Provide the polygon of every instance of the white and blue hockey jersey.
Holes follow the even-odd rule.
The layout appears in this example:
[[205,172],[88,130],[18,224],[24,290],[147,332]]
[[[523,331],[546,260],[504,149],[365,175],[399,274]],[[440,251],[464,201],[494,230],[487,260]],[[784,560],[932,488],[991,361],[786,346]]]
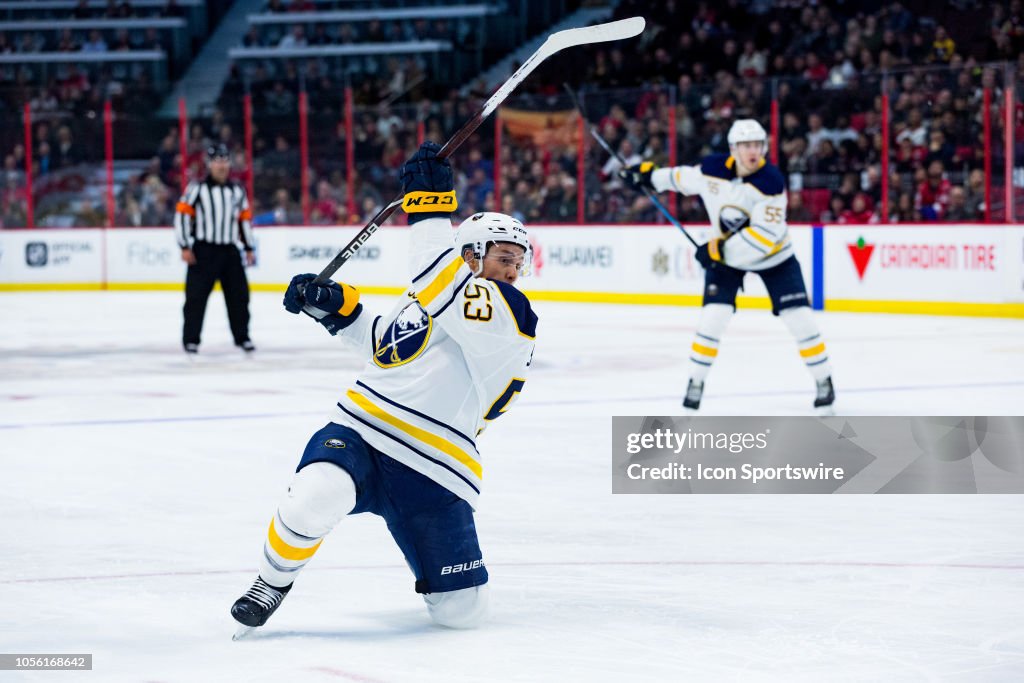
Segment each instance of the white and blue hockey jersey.
[[475,441],[490,422],[503,414],[522,391],[533,353],[537,318],[524,294],[507,283],[475,277],[453,242],[452,224],[447,218],[430,218],[412,225],[411,287],[388,314],[376,317],[366,311],[336,335],[369,358],[355,383],[338,402],[333,421],[356,429],[367,443],[454,492],[475,507],[483,477],[483,462]]
[[727,239],[723,244],[723,260],[727,265],[744,270],[763,270],[779,264],[793,254],[786,221],[787,197],[782,173],[776,166],[763,162],[760,168],[750,175],[741,178],[736,175],[736,161],[731,155],[713,154],[703,158],[699,165],[657,169],[652,174],[652,183],[658,192],[673,191],[689,195],[699,194],[707,210],[712,228],[712,237],[720,236]]

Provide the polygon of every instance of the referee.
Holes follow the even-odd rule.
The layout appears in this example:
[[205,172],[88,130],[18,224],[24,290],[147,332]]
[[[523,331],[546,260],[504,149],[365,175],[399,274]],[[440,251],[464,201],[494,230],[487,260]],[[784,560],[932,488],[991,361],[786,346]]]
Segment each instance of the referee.
[[252,266],[255,262],[251,212],[244,188],[228,179],[230,171],[230,152],[223,143],[209,146],[206,153],[208,173],[204,180],[190,182],[176,207],[174,226],[183,261],[188,264],[185,286],[183,344],[186,354],[197,354],[207,302],[216,281],[220,280],[225,300],[230,327],[236,345],[249,354],[256,349],[249,337],[249,287],[238,245],[244,249],[245,265]]

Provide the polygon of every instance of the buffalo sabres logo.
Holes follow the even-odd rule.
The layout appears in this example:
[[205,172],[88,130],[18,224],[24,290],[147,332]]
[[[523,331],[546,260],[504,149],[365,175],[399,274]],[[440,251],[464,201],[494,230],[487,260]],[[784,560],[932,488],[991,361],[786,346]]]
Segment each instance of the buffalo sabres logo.
[[721,231],[725,235],[730,235],[741,230],[750,225],[750,214],[742,208],[730,205],[726,205],[721,208],[719,215],[719,222]]
[[396,367],[412,361],[422,353],[426,346],[432,330],[432,320],[417,302],[412,302],[404,308],[386,330],[380,340],[374,354],[374,363],[382,368]]

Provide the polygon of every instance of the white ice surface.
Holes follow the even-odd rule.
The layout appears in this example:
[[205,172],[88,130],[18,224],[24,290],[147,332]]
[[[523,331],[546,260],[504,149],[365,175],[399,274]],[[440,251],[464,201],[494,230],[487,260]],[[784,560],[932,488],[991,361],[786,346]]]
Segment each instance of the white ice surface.
[[[94,653],[93,673],[0,674],[0,680],[193,681],[338,681],[1023,680],[1024,665],[1024,499],[1020,496],[611,496],[610,414],[677,414],[697,309],[538,303],[539,341],[534,368],[520,401],[481,438],[487,480],[477,521],[492,586],[492,619],[478,632],[448,631],[431,625],[406,566],[378,517],[346,518],[324,544],[272,621],[244,642],[233,642],[229,606],[253,578],[267,524],[306,441],[358,367],[315,323],[282,312],[277,294],[254,295],[255,358],[245,360],[230,344],[219,293],[210,302],[200,362],[188,363],[180,351],[180,293],[24,293],[0,295],[0,653]],[[818,314],[833,361],[841,414],[1020,414],[1024,405],[1024,337],[1020,320]],[[733,320],[707,385],[707,414],[808,414],[814,388],[783,326],[764,311],[742,311]]]

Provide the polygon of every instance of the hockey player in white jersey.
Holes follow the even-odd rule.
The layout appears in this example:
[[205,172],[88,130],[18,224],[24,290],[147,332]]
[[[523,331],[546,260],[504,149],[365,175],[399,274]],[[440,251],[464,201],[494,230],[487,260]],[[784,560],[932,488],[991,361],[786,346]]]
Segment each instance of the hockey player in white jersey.
[[623,180],[634,189],[645,187],[657,192],[671,191],[700,196],[708,212],[711,225],[711,238],[697,249],[696,258],[706,270],[702,313],[691,351],[691,371],[683,406],[691,411],[699,408],[706,378],[718,353],[720,341],[734,311],[737,293],[747,272],[756,272],[763,280],[771,299],[773,313],[783,321],[795,339],[801,356],[817,385],[814,407],[819,413],[830,415],[835,398],[828,355],[811,311],[802,273],[789,239],[786,218],[787,199],[783,176],[777,167],[766,162],[767,133],[755,119],[743,119],[735,121],[727,136],[730,154],[714,154],[704,157],[698,165],[659,169],[647,161],[619,171]]
[[530,263],[530,244],[521,222],[505,214],[479,213],[464,221],[453,236],[450,214],[457,206],[450,165],[437,157],[438,145],[428,142],[403,166],[401,177],[411,232],[410,287],[388,314],[374,315],[363,309],[357,289],[343,283],[315,283],[312,273],[294,277],[283,300],[288,312],[308,314],[367,362],[357,379],[342,395],[327,425],[310,438],[285,496],[270,522],[255,584],[231,607],[234,618],[246,627],[263,626],[328,533],[344,515],[369,512],[382,516],[415,576],[415,591],[423,595],[429,614],[440,625],[466,629],[480,624],[487,606],[487,572],[477,538],[473,514],[483,477],[483,460],[475,442],[490,422],[504,414],[523,388],[532,358],[537,319],[526,297],[513,285]]

